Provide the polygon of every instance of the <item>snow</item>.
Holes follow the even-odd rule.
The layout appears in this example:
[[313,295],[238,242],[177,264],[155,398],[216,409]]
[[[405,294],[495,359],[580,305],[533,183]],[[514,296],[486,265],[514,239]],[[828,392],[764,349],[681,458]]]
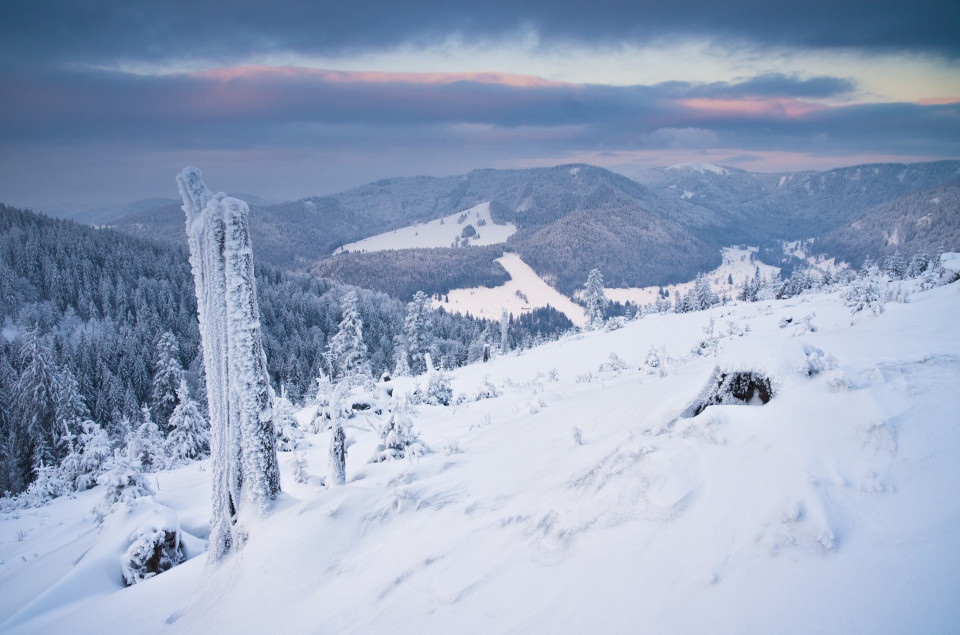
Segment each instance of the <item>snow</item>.
[[528,265],[517,254],[507,253],[497,260],[512,278],[503,285],[493,288],[482,287],[451,290],[444,300],[434,301],[434,307],[443,307],[446,311],[494,320],[499,320],[503,309],[516,316],[548,305],[564,314],[577,326],[586,325],[586,316],[583,307],[578,305],[549,285]]
[[945,268],[955,272],[960,273],[960,253],[952,252],[946,252],[941,255],[941,265]]
[[[450,372],[453,394],[473,394],[488,381],[500,395],[455,406],[421,406],[409,415],[422,441],[436,451],[416,459],[367,464],[378,442],[374,416],[346,420],[346,485],[324,489],[314,476],[296,484],[286,458],[281,463],[284,491],[269,517],[250,522],[244,549],[211,566],[189,548],[186,563],[126,589],[119,581],[119,561],[134,523],[127,516],[107,517],[99,535],[91,513],[102,488],[0,518],[0,632],[13,633],[365,632],[722,632],[953,632],[959,619],[960,445],[960,339],[956,329],[960,284],[913,292],[909,304],[888,303],[883,314],[853,323],[837,292],[762,303],[719,306],[705,312],[646,316],[612,332],[594,331]],[[157,494],[138,503],[175,511],[183,535],[202,539],[210,513],[209,461],[151,475]],[[715,405],[692,417],[680,416],[718,368],[756,369],[778,387],[766,406]],[[315,474],[325,472],[330,431],[306,437],[305,457]],[[665,377],[639,370],[652,346],[667,351]],[[719,338],[717,357],[689,353],[712,327]],[[817,332],[779,327],[784,318],[811,315]],[[394,379],[395,391],[412,390],[415,378]],[[609,363],[612,351],[627,364],[622,370]]]
[[670,170],[691,170],[701,173],[705,173],[709,172],[714,174],[721,175],[727,174],[727,170],[722,167],[713,164],[694,162],[690,162],[686,163],[682,163],[669,166],[665,169]]
[[684,190],[680,197],[680,198],[685,199],[689,199],[694,197],[695,193],[687,190],[686,190]]
[[503,243],[518,230],[514,224],[494,224],[487,201],[467,210],[425,223],[409,226],[374,236],[342,246],[336,253],[361,251],[371,252],[396,249],[449,247],[460,238],[464,227],[471,224],[479,235],[468,240],[469,245],[480,246]]
[[[706,274],[714,293],[719,296],[726,295],[733,298],[736,294],[736,288],[745,281],[753,278],[758,267],[763,277],[779,273],[779,268],[762,263],[758,260],[753,261],[751,254],[757,254],[758,247],[737,247],[721,248],[722,262],[720,266]],[[608,288],[604,290],[609,300],[624,303],[628,301],[641,306],[654,302],[659,298],[659,285],[640,288]],[[668,292],[671,303],[694,288],[695,281],[661,287]],[[728,281],[732,277],[732,286]]]

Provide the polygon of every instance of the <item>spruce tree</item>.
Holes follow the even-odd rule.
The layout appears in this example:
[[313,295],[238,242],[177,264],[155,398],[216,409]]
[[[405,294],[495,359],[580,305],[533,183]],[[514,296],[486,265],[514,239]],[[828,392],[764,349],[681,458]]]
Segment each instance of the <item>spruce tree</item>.
[[203,457],[209,449],[209,432],[208,425],[200,411],[198,404],[191,397],[186,381],[182,378],[177,395],[178,404],[174,409],[169,419],[169,425],[170,431],[164,443],[164,453],[167,458],[174,462],[193,460]]
[[328,357],[331,375],[334,379],[347,381],[352,384],[361,383],[372,375],[368,358],[368,350],[363,338],[363,326],[358,306],[359,300],[356,291],[350,291],[344,297],[341,307],[341,313],[342,317],[337,332],[329,342],[328,349]]
[[404,331],[410,360],[410,367],[414,375],[419,375],[427,370],[425,356],[429,351],[429,344],[428,339],[429,335],[431,311],[430,304],[430,299],[423,291],[418,291],[407,306],[407,312],[404,324]]
[[179,356],[179,346],[174,334],[168,331],[162,334],[156,346],[151,400],[154,418],[161,430],[170,431],[169,419],[178,402],[177,392],[185,375]]
[[584,287],[584,299],[586,304],[587,328],[592,329],[600,328],[603,324],[604,318],[604,310],[607,300],[604,291],[604,283],[602,274],[599,269],[595,268],[589,272],[587,280]]
[[58,370],[54,364],[49,350],[43,345],[36,332],[32,331],[27,333],[21,348],[21,357],[24,367],[15,387],[17,408],[21,415],[22,425],[14,432],[18,438],[16,450],[18,466],[26,482],[32,479],[33,466],[38,460],[48,466],[58,464],[59,433],[57,429],[57,382]]

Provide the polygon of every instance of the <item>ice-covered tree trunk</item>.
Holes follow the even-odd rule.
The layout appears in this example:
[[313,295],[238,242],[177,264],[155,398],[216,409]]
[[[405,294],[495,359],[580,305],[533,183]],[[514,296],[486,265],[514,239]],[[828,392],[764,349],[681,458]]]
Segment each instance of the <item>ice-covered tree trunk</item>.
[[186,216],[191,265],[195,279],[210,419],[213,493],[209,559],[215,561],[242,541],[242,533],[236,525],[242,499],[250,500],[263,514],[280,489],[267,371],[261,338],[245,203],[221,194],[211,196],[197,168],[186,168],[177,178]]

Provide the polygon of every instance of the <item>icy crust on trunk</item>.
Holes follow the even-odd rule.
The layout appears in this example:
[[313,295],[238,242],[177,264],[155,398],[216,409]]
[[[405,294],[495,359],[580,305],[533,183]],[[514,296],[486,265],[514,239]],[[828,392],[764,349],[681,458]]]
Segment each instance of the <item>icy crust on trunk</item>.
[[242,541],[242,530],[236,526],[241,497],[246,497],[254,503],[262,514],[279,491],[279,471],[274,447],[272,417],[268,399],[268,380],[259,326],[259,314],[256,302],[252,260],[246,220],[248,209],[245,203],[221,194],[211,195],[197,168],[187,167],[177,178],[185,212],[191,264],[194,276],[198,301],[198,314],[203,350],[211,428],[212,497],[210,559],[216,560]]
[[230,380],[231,422],[235,415],[241,438],[242,484],[242,495],[255,503],[259,512],[264,514],[280,489],[280,477],[275,448],[273,417],[269,392],[269,379],[260,330],[259,312],[256,299],[254,269],[247,222],[248,208],[245,202],[230,198],[223,198],[222,203],[227,232],[225,247],[226,262],[228,350],[228,369]]

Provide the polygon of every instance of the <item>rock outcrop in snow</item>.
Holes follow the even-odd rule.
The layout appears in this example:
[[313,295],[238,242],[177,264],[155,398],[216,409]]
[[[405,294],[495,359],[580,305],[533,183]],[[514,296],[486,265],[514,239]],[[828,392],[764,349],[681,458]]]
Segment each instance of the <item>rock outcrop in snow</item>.
[[251,502],[263,515],[281,490],[276,452],[266,360],[262,343],[247,219],[247,204],[222,193],[211,195],[197,168],[187,167],[177,177],[185,213],[191,264],[195,280],[206,377],[211,429],[212,484],[213,496],[209,557],[212,562],[243,541],[243,531],[237,525],[242,499]]

